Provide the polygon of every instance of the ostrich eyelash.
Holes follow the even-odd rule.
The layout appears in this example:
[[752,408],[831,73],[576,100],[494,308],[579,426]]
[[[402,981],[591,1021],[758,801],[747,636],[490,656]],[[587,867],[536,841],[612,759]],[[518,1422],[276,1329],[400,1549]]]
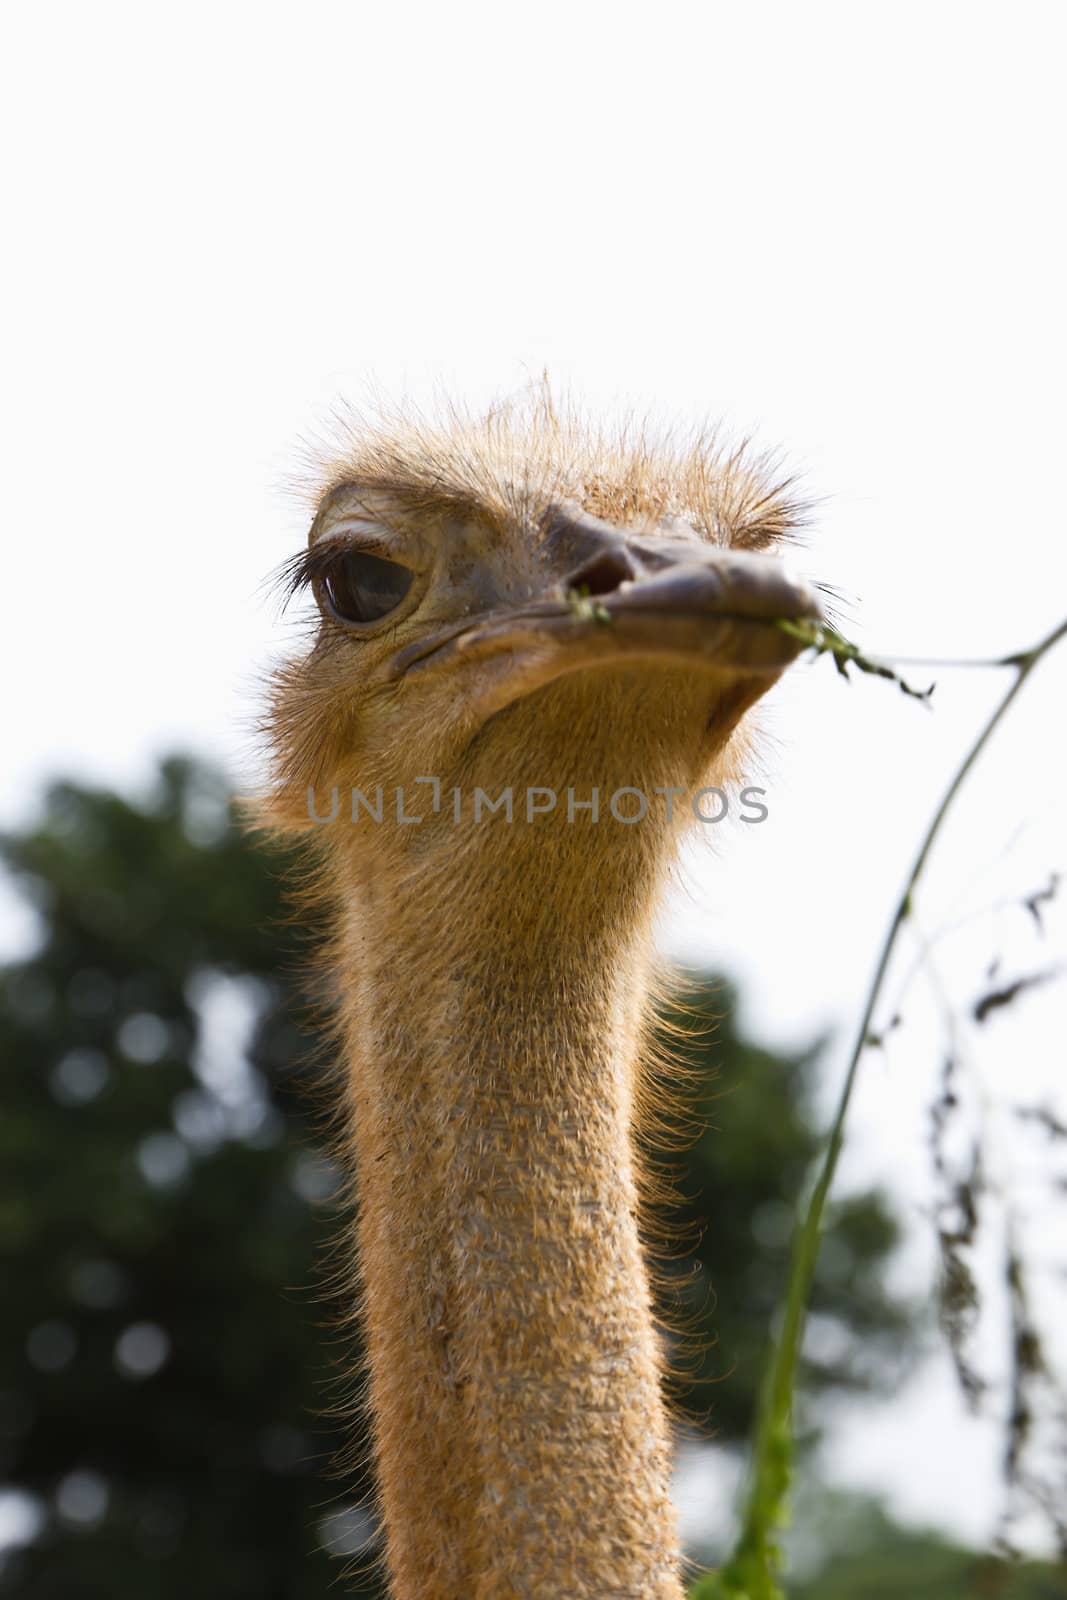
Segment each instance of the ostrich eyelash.
[[338,559],[350,547],[344,543],[336,541],[321,543],[298,553],[284,562],[273,575],[271,586],[279,598],[283,612],[296,596],[327,575],[330,569]]

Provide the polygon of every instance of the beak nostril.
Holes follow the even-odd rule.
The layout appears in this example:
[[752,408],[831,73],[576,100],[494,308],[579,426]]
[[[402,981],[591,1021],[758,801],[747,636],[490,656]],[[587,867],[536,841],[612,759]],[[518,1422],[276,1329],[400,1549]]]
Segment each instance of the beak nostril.
[[601,551],[569,574],[566,581],[569,588],[582,591],[592,597],[603,596],[614,592],[625,582],[634,580],[637,576],[636,569],[624,549]]

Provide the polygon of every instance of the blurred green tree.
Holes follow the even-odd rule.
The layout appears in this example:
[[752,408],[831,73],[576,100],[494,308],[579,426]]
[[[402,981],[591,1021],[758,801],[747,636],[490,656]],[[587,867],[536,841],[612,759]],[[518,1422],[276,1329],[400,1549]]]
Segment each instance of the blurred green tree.
[[[664,1238],[675,1247],[657,1272],[663,1316],[669,1328],[676,1328],[674,1389],[682,1410],[726,1443],[747,1438],[751,1430],[760,1378],[766,1363],[774,1315],[786,1279],[796,1200],[823,1140],[811,1101],[820,1049],[775,1054],[748,1039],[737,1029],[738,994],[723,981],[705,976],[662,1013],[663,1048],[680,1070],[666,1093],[665,1137],[649,1153],[674,1201],[662,1209]],[[868,1191],[837,1200],[830,1208],[810,1303],[800,1383],[801,1405],[827,1392],[890,1389],[898,1383],[914,1353],[915,1307],[886,1291],[883,1271],[898,1240],[898,1226],[880,1193]]]
[[[37,949],[0,973],[0,1245],[9,1281],[0,1318],[0,1482],[20,1495],[34,1534],[0,1558],[0,1593],[46,1600],[100,1600],[145,1593],[167,1600],[197,1590],[229,1600],[299,1600],[332,1592],[339,1551],[351,1558],[352,1592],[378,1595],[369,1481],[358,1463],[337,1483],[329,1473],[350,1432],[332,1414],[339,1376],[359,1353],[341,1331],[326,1242],[345,1226],[338,1172],[315,1139],[314,1088],[330,1065],[307,1020],[305,961],[311,937],[285,902],[280,860],[251,843],[231,821],[226,784],[214,770],[177,757],[162,764],[154,794],[140,802],[68,782],[52,786],[39,822],[2,840],[2,855],[40,920]],[[790,1202],[817,1142],[807,1098],[813,1055],[779,1056],[759,1049],[735,1032],[730,992],[709,978],[667,1022],[689,1032],[682,1049],[695,1070],[689,1112],[712,1126],[675,1159],[683,1197],[674,1220],[693,1253],[664,1267],[664,1313],[690,1330],[688,1410],[708,1411],[722,1443],[737,1443],[748,1428],[772,1310],[785,1270]],[[886,1296],[880,1276],[896,1230],[883,1202],[873,1193],[838,1206],[820,1264],[806,1381],[823,1389],[868,1385],[908,1343],[909,1309]],[[719,1015],[715,1033],[694,1031],[694,1017]]]
[[964,1549],[934,1530],[904,1529],[894,1523],[877,1503],[865,1498],[830,1495],[815,1509],[811,1527],[805,1530],[805,1544],[819,1549],[818,1569],[789,1586],[790,1600],[1060,1600],[1067,1592],[1067,1574],[1062,1567],[1039,1561],[1014,1562]]

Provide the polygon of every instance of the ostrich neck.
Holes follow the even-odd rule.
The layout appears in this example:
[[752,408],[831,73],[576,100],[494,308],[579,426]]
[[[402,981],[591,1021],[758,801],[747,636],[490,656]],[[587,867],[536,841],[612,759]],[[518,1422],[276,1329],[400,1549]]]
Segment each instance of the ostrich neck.
[[360,1205],[359,1254],[366,1315],[371,1400],[390,1574],[398,1600],[503,1600],[512,1595],[558,1600],[605,1596],[676,1600],[681,1594],[669,1483],[668,1431],[661,1398],[658,1348],[638,1234],[630,1121],[655,874],[647,860],[585,883],[551,857],[559,842],[526,840],[529,862],[515,860],[515,834],[497,831],[508,853],[438,851],[400,881],[353,868],[339,948]]

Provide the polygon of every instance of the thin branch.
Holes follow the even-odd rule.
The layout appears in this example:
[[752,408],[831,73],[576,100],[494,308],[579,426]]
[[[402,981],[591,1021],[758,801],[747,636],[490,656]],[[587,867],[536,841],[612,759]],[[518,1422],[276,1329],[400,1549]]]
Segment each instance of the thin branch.
[[[992,670],[1022,667],[1033,652],[1025,651],[998,657],[955,657],[867,655],[830,624],[824,621],[779,619],[776,625],[791,636],[803,640],[816,654],[831,653],[839,669],[853,662],[860,670],[897,679],[893,668],[918,666],[939,669]],[[925,694],[918,694],[917,698],[925,698]]]
[[[957,933],[972,929],[984,917],[995,918],[1005,911],[1024,910],[1030,914],[1041,936],[1045,931],[1040,906],[1054,900],[1065,874],[1058,869],[1050,873],[1047,885],[1029,894],[1012,893],[977,907],[965,915],[944,923],[926,937],[926,947],[932,950]],[[892,1011],[894,1024],[899,1023],[912,984],[924,967],[925,954],[920,950],[898,986]],[[972,879],[968,887],[973,887],[976,880]]]
[[[1067,634],[1067,618],[1035,646],[995,664],[1015,668],[1015,678],[980,731],[949,784],[925,832],[886,933],[873,974],[820,1171],[803,1216],[795,1232],[784,1312],[762,1389],[741,1531],[731,1558],[719,1573],[699,1581],[692,1594],[703,1600],[780,1600],[781,1556],[776,1533],[784,1520],[791,1479],[793,1451],[793,1402],[798,1358],[819,1247],[822,1218],[844,1140],[844,1131],[861,1060],[872,1033],[872,1023],[900,931],[911,914],[914,893],[946,819],[963,785],[1038,662]],[[829,631],[822,643],[811,639],[812,648],[833,651],[840,670],[845,668]],[[858,662],[852,646],[844,659]]]

